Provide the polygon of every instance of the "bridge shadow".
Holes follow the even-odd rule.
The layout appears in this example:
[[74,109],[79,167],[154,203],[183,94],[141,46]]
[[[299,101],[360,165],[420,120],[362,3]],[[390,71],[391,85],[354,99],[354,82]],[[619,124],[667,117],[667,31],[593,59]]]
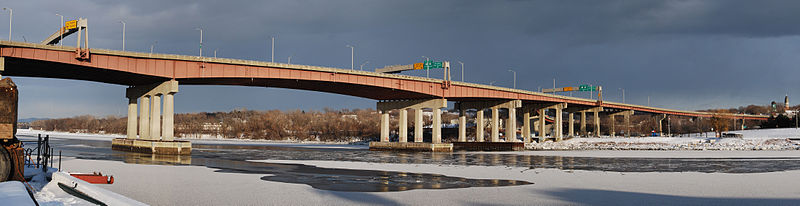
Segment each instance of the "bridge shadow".
[[334,196],[338,198],[347,200],[355,202],[359,204],[376,205],[402,205],[400,202],[377,195],[369,193],[363,192],[347,192],[333,191],[315,190],[319,195],[326,196]]
[[676,205],[796,205],[800,204],[800,198],[737,198],[715,197],[698,197],[670,195],[652,194],[636,192],[613,191],[607,190],[585,189],[557,189],[552,191],[538,192],[575,205]]

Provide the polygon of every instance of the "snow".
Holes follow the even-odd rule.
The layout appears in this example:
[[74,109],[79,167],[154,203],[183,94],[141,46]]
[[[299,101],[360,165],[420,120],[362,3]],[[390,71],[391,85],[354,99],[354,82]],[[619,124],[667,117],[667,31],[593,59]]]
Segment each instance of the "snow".
[[728,133],[732,133],[743,134],[745,139],[768,138],[800,138],[800,129],[794,128],[777,128],[773,129],[766,129],[750,130],[732,131]]
[[527,145],[527,149],[540,150],[800,150],[800,142],[789,139],[800,137],[800,129],[788,128],[782,129],[768,129],[735,131],[729,133],[736,133],[743,134],[744,138],[709,138],[696,136],[692,137],[633,137],[629,138],[623,137],[581,138],[574,138],[558,142],[549,141],[541,143],[535,143]]
[[[309,141],[287,141],[265,140],[230,139],[180,139],[183,140],[187,140],[195,144],[220,144],[262,146],[277,146],[288,147],[311,148],[344,149],[368,149],[368,145],[357,145],[347,144],[350,142],[331,142]],[[105,141],[110,141],[116,138],[123,138],[126,136],[113,134],[100,134],[78,133],[59,132],[25,129],[19,129],[17,135],[24,138],[25,137],[35,138],[40,134],[43,136],[50,135],[50,138],[59,139],[57,138],[66,139],[88,140]],[[75,146],[82,146],[80,145],[72,145]]]
[[786,181],[800,176],[800,171],[761,173],[731,174],[687,172],[679,173],[634,173],[521,168],[517,167],[371,163],[361,162],[317,161],[258,160],[263,162],[304,164],[330,168],[363,169],[438,174],[461,177],[522,180],[535,183],[531,185],[500,187],[477,187],[457,189],[421,189],[397,192],[340,192],[314,189],[307,185],[265,181],[258,178],[269,174],[224,173],[207,167],[189,166],[139,165],[112,161],[71,159],[64,162],[66,168],[81,171],[101,171],[115,176],[116,184],[99,186],[151,205],[376,205],[537,205],[620,205],[673,204],[696,205],[718,204],[735,205],[766,205],[777,204],[790,205],[799,201],[800,190],[793,181]]
[[115,134],[101,134],[79,133],[59,132],[28,129],[17,129],[17,137],[31,137],[36,138],[40,133],[43,137],[46,135],[50,135],[50,138],[79,139],[77,140],[91,140],[110,141],[116,138],[121,138],[126,136]]
[[21,206],[30,205],[36,205],[30,196],[27,190],[25,185],[21,182],[17,181],[8,181],[6,182],[0,182],[0,200],[1,200],[0,204],[5,205],[17,205]]

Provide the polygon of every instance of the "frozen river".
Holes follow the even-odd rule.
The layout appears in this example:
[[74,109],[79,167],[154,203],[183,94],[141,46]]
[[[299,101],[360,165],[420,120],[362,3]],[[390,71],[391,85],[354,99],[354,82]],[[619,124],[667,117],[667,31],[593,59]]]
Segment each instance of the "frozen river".
[[[744,204],[775,203],[779,204],[799,201],[800,189],[782,179],[796,178],[800,172],[800,154],[796,151],[770,153],[744,152],[712,153],[673,152],[669,153],[647,152],[643,155],[617,155],[630,153],[615,151],[587,151],[541,152],[473,152],[427,153],[370,151],[363,147],[342,145],[316,145],[238,142],[196,142],[191,156],[163,156],[113,151],[108,140],[63,138],[52,134],[51,144],[65,156],[78,158],[64,163],[65,169],[97,170],[116,175],[118,182],[108,188],[150,204],[210,203],[202,200],[209,194],[182,198],[178,196],[160,197],[161,192],[150,191],[148,179],[138,179],[144,176],[160,180],[154,184],[168,183],[178,187],[244,188],[257,188],[266,186],[254,182],[264,182],[268,186],[265,190],[299,186],[299,196],[291,195],[280,197],[278,203],[315,204],[374,204],[378,203],[423,204],[436,198],[446,205],[461,204],[584,204],[617,205],[631,200],[635,203],[686,200],[691,204],[719,203]],[[253,197],[236,193],[210,193],[216,197],[241,198],[242,204],[261,204],[276,197]],[[334,194],[339,200],[326,203],[326,194]],[[196,167],[208,168],[212,173],[193,175],[207,170],[191,169]],[[620,196],[626,199],[606,200],[602,196]],[[242,183],[234,184],[241,175],[249,177]],[[214,182],[209,185],[196,185],[194,182]],[[440,194],[424,198],[419,194]],[[171,172],[153,174],[150,170]],[[22,139],[32,140],[23,134]]]

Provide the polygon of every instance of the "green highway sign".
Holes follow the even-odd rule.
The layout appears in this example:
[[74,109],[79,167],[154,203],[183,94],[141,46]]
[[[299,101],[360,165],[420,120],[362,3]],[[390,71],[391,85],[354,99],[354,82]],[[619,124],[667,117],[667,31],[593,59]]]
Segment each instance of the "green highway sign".
[[423,69],[428,70],[430,69],[443,68],[443,62],[436,62],[429,60],[427,60],[423,62]]
[[579,85],[578,90],[579,91],[597,91],[596,88],[596,86],[591,86],[587,85],[583,84],[585,85]]

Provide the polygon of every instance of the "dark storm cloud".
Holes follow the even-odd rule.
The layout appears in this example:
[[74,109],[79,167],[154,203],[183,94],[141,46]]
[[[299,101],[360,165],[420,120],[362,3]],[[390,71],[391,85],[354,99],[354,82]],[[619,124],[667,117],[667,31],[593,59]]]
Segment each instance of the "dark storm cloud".
[[[465,79],[469,82],[511,86],[510,68],[518,72],[517,88],[532,90],[551,86],[554,77],[560,87],[588,83],[605,86],[607,100],[620,101],[621,87],[626,90],[628,103],[646,104],[646,98],[650,95],[654,106],[684,109],[762,104],[779,98],[796,83],[799,49],[793,45],[799,45],[800,1],[420,1],[378,1],[356,0],[318,1],[165,1],[157,0],[123,1],[82,0],[70,1],[33,1],[0,2],[15,10],[14,40],[39,41],[54,31],[58,18],[54,14],[59,12],[71,19],[84,16],[90,20],[91,47],[121,49],[121,19],[127,23],[126,50],[147,52],[152,44],[158,53],[198,55],[199,27],[204,28],[204,56],[211,56],[216,49],[220,57],[246,59],[269,60],[269,36],[277,36],[275,60],[283,63],[292,55],[292,63],[350,68],[348,43],[356,46],[356,67],[368,61],[366,69],[418,61],[423,56],[466,63]],[[178,112],[227,110],[238,107],[257,109],[361,108],[374,106],[374,101],[345,96],[280,89],[184,86],[176,101]],[[23,101],[36,103],[34,108],[23,109],[23,116],[66,116],[84,114],[124,114],[124,101],[122,93],[125,87],[85,82],[23,79],[30,94],[20,95]],[[81,87],[80,92],[66,91],[62,85]],[[460,65],[453,69],[455,79],[460,80]],[[0,38],[6,38],[5,26],[0,23]],[[56,96],[50,94],[77,94],[73,98]],[[220,95],[225,98],[207,99],[208,95]],[[440,71],[434,71],[430,77],[441,77]],[[53,110],[54,105],[62,105],[65,109]],[[74,45],[74,39],[68,38],[65,43]],[[421,71],[409,75],[426,76]]]

